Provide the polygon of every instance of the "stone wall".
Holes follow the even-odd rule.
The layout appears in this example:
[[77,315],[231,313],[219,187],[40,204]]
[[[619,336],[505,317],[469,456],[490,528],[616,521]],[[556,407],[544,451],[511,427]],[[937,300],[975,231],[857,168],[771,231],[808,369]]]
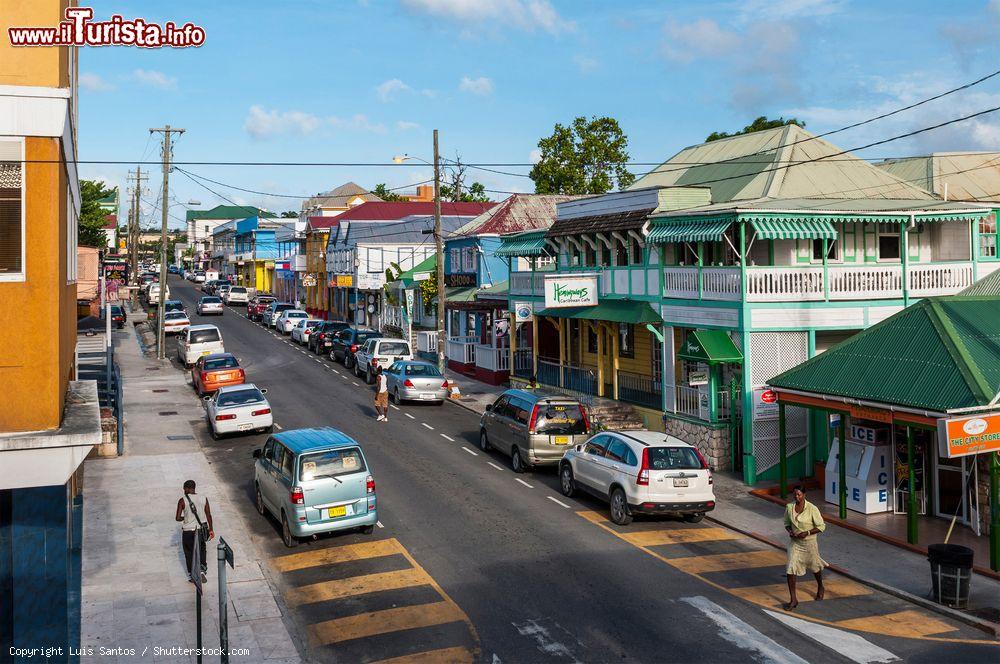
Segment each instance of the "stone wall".
[[665,422],[665,432],[683,441],[694,445],[703,454],[711,469],[715,471],[724,471],[732,469],[730,433],[728,427],[724,426],[718,427],[668,416]]

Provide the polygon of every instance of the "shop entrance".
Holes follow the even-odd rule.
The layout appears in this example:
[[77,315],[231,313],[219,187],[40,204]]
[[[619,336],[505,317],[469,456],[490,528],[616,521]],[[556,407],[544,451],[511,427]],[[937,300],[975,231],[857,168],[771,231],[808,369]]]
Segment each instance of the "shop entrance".
[[979,535],[978,495],[976,489],[976,456],[971,457],[949,458],[937,457],[935,467],[937,489],[934,502],[934,515],[950,519],[957,514],[957,521],[971,527],[975,533]]
[[[908,485],[909,461],[907,455],[906,427],[895,426],[893,430],[894,448],[894,483],[895,489],[893,506],[895,514],[906,514],[908,507]],[[929,489],[928,482],[928,447],[931,437],[930,432],[923,429],[913,428],[912,433],[914,440],[914,460],[916,499],[918,508],[917,513],[921,515],[927,514],[928,496]],[[932,448],[929,455],[936,456]]]

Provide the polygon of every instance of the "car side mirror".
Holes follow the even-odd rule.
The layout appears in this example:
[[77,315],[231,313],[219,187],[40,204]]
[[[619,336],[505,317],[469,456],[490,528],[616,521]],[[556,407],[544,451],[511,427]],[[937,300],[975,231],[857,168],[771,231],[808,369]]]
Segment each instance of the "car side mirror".
[[207,395],[203,397],[203,399],[206,403],[207,402],[211,401],[212,397],[209,395]]
[[267,394],[268,392],[268,388],[261,388],[260,390],[261,394]]
[[492,404],[488,404],[485,406],[485,410],[488,412],[493,410],[493,406]]
[[582,444],[579,444],[575,446],[575,450],[578,452],[582,452],[583,446]]
[[253,458],[256,459],[260,458],[262,455],[262,451],[259,447],[258,449],[254,449],[252,453]]

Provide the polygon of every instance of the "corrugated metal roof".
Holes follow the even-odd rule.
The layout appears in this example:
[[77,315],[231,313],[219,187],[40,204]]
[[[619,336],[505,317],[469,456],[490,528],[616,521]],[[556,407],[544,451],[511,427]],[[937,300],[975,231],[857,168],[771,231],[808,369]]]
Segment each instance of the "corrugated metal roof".
[[959,153],[940,152],[927,155],[880,162],[876,166],[904,180],[910,181],[944,198],[947,183],[947,198],[951,201],[969,201],[1000,202],[1000,152],[963,152]]
[[769,381],[772,387],[793,389],[942,412],[946,410],[987,404],[1000,390],[1000,297],[950,296],[923,300]]
[[514,194],[491,209],[478,216],[456,231],[456,235],[471,235],[502,234],[550,227],[556,219],[556,204],[584,197],[580,196],[527,194]]
[[986,204],[971,202],[945,201],[934,199],[824,199],[796,198],[798,199],[759,199],[748,201],[734,201],[656,214],[655,218],[671,216],[748,212],[762,212],[819,213],[834,214],[838,213],[870,215],[900,213],[905,215],[909,213],[939,215],[972,211],[988,215],[992,209]]
[[347,208],[349,203],[360,196],[366,201],[382,201],[382,199],[354,182],[348,182],[329,191],[318,194],[304,201],[301,206],[301,210],[305,211],[320,207],[341,208]]
[[[421,244],[426,243],[433,248],[433,236],[423,231],[433,231],[435,223],[432,216],[420,216],[409,220],[392,223],[381,221],[357,221],[338,225],[338,233],[330,238],[328,242],[329,246],[350,246],[363,243],[398,244]],[[459,217],[443,216],[441,222],[443,235],[448,235],[467,221],[467,217]]]
[[248,218],[252,216],[270,218],[275,218],[278,216],[271,212],[262,210],[254,206],[219,205],[209,210],[188,210],[186,213],[186,220],[210,219],[211,220],[225,219],[227,220]]
[[503,257],[536,256],[545,253],[546,242],[545,237],[546,229],[540,229],[507,235],[501,238],[501,245],[494,252],[494,256]]
[[813,198],[890,198],[933,199],[932,194],[850,154],[839,154],[842,149],[794,125],[722,139],[685,148],[670,159],[636,181],[629,190],[654,186],[707,185],[712,189],[712,201],[717,203],[765,198],[776,199]]
[[656,209],[649,208],[617,213],[559,219],[550,227],[547,233],[547,237],[556,237],[586,233],[608,233],[615,231],[639,230],[646,222],[649,215]]
[[967,288],[957,294],[959,295],[966,296],[1000,296],[1000,270],[998,270],[978,280]]

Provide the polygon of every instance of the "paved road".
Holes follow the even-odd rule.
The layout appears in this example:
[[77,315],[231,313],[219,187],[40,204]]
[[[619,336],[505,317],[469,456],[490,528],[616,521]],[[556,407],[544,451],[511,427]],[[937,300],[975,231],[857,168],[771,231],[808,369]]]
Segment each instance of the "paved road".
[[[304,653],[318,661],[398,661],[571,662],[639,661],[648,662],[740,661],[809,662],[942,661],[996,661],[998,650],[980,633],[844,580],[831,579],[826,602],[802,602],[796,618],[781,611],[784,554],[705,522],[696,526],[677,521],[638,521],[625,530],[607,522],[606,506],[595,500],[561,496],[553,470],[514,476],[505,457],[478,450],[478,417],[457,405],[407,405],[391,411],[389,423],[375,422],[371,391],[342,368],[245,319],[243,308],[229,308],[224,316],[194,321],[216,323],[221,328],[227,349],[239,358],[252,381],[266,388],[280,429],[333,425],[362,442],[376,475],[381,525],[371,536],[354,532],[324,537],[287,550],[280,542],[277,523],[256,514],[252,499],[252,450],[263,443],[263,435],[212,441],[205,432],[200,442],[222,478],[245,491],[245,516],[269,558],[267,562],[296,625]],[[174,279],[170,289],[193,311],[199,293],[190,283]]]

